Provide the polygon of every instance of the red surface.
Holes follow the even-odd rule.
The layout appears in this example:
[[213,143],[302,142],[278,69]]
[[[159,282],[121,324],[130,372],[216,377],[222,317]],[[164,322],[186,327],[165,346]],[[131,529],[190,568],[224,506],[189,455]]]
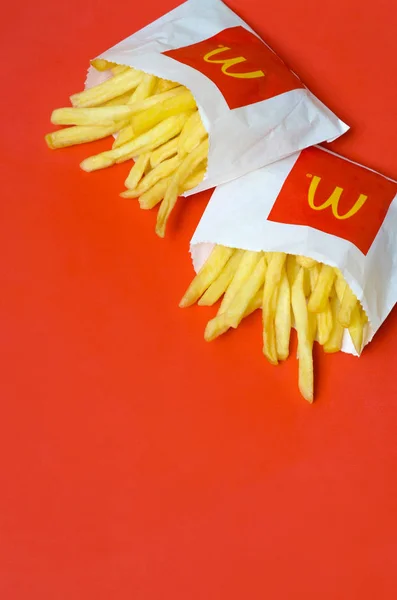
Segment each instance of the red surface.
[[[0,244],[1,269],[0,570],[0,597],[5,600],[114,600],[188,600],[395,599],[397,592],[397,456],[396,309],[361,358],[316,355],[317,401],[311,406],[298,396],[295,358],[275,369],[262,358],[258,314],[238,330],[209,345],[202,340],[204,325],[213,311],[198,307],[182,311],[176,306],[192,275],[187,244],[209,195],[179,203],[163,241],[154,236],[155,214],[139,211],[136,202],[117,197],[127,166],[91,174],[80,172],[78,162],[94,150],[83,147],[50,152],[43,141],[52,108],[65,104],[69,94],[81,89],[87,60],[173,6],[174,2],[148,0],[135,11],[133,3],[120,0],[116,5],[97,0],[58,2],[43,0],[38,3],[10,3],[3,12],[1,39],[2,75],[1,193]],[[286,1],[232,0],[230,5],[242,14],[317,94],[353,126],[353,131],[331,146],[334,150],[397,178],[396,4],[388,0],[363,4],[362,0]]]

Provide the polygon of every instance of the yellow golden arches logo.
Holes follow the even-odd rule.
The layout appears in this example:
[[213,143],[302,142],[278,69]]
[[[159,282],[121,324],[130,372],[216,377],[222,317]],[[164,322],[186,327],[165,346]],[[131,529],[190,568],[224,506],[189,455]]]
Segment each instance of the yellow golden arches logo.
[[322,204],[317,206],[314,202],[315,195],[319,184],[322,178],[308,173],[306,177],[312,178],[308,193],[308,201],[309,205],[312,209],[317,211],[326,209],[330,206],[335,219],[344,220],[352,217],[362,208],[368,197],[361,193],[358,199],[349,211],[342,215],[338,211],[338,205],[342,194],[344,190],[343,188],[336,186],[329,198]]
[[218,48],[209,52],[203,57],[205,62],[216,64],[222,64],[221,70],[225,75],[236,78],[251,79],[255,78],[264,77],[265,73],[261,70],[254,71],[245,73],[232,73],[227,70],[236,65],[247,61],[243,56],[227,59],[213,59],[212,57],[220,54],[231,49],[231,48],[222,45]]

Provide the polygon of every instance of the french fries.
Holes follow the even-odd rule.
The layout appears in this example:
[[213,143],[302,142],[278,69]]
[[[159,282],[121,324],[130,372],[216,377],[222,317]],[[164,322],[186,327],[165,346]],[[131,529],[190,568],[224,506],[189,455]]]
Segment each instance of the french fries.
[[207,166],[208,147],[208,135],[203,125],[194,97],[188,89],[176,82],[169,81],[124,65],[118,65],[103,59],[93,59],[90,64],[97,70],[108,74],[109,78],[97,85],[71,96],[71,107],[60,108],[53,111],[51,118],[52,124],[66,127],[46,135],[45,139],[51,150],[97,140],[113,135],[117,136],[109,150],[87,158],[79,165],[86,173],[128,161],[135,161],[125,182],[126,191],[119,194],[124,198],[137,198],[141,208],[146,210],[160,205],[157,219],[156,232],[160,237],[164,237],[168,219],[177,201],[179,195],[197,186],[204,178]]
[[299,368],[299,389],[303,397],[311,404],[314,398],[313,342],[317,340],[326,353],[334,353],[341,349],[344,332],[348,331],[357,353],[361,353],[367,317],[358,300],[351,291],[339,270],[306,257],[290,255],[278,252],[258,252],[218,246],[214,247],[208,259],[191,283],[180,304],[182,308],[196,303],[211,306],[223,296],[217,315],[208,322],[204,334],[205,341],[211,341],[233,328],[237,328],[243,319],[256,310],[262,307],[263,337],[263,351],[270,363],[275,365],[289,357],[291,327],[293,323],[297,331]]

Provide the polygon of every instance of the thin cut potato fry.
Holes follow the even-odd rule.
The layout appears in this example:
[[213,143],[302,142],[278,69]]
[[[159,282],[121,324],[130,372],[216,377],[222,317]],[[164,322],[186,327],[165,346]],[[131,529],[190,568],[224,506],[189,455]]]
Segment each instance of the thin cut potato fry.
[[152,168],[156,167],[159,164],[165,160],[177,154],[178,145],[180,136],[177,136],[168,142],[164,144],[155,150],[151,153],[150,162]]
[[299,255],[296,256],[296,261],[298,265],[307,269],[310,269],[316,265],[317,263],[314,259],[307,257]]
[[193,173],[198,166],[208,155],[208,140],[203,142],[194,150],[190,154],[186,156],[176,170],[167,189],[163,202],[162,202],[157,216],[156,229],[156,234],[164,238],[167,221],[170,214],[176,203],[182,185],[189,175]]
[[227,320],[227,313],[218,313],[218,315],[209,321],[206,326],[204,334],[204,338],[206,342],[213,341],[217,337],[223,334],[230,329],[230,325]]
[[232,280],[243,255],[245,251],[241,250],[236,250],[219,275],[216,280],[212,282],[212,283],[198,301],[198,304],[204,306],[210,306],[219,300],[219,299],[225,292]]
[[335,285],[335,289],[339,302],[342,303],[345,290],[347,286],[347,284],[343,277],[342,273],[337,269],[335,269],[336,273]]
[[356,351],[359,355],[361,353],[363,341],[364,325],[359,305],[357,303],[353,309],[351,314],[351,318],[349,328],[349,333]]
[[327,299],[326,309],[322,312],[317,314],[317,322],[318,340],[320,345],[324,345],[328,340],[331,334],[333,326],[333,318],[330,301]]
[[118,75],[130,69],[128,68],[130,67],[123,65],[118,65],[118,64],[112,67],[111,66],[111,71],[114,76]]
[[129,120],[124,128],[120,130],[112,145],[112,149],[118,148],[131,141],[136,137],[134,131],[132,124]]
[[199,143],[208,137],[208,134],[204,127],[201,121],[192,132],[191,136],[187,139],[184,147],[184,151],[188,154],[195,148],[199,145]]
[[104,107],[84,108],[78,108],[70,107],[55,109],[52,113],[51,118],[51,122],[56,125],[84,125],[103,126],[105,127],[114,125],[115,121],[128,118],[131,114],[130,109],[125,105],[123,106]]
[[275,317],[275,332],[277,356],[278,360],[283,360],[287,359],[289,352],[291,325],[291,291],[285,266],[284,265],[279,287]]
[[286,262],[286,267],[288,279],[290,286],[291,287],[296,278],[297,274],[299,273],[300,267],[296,261],[296,259],[295,255],[288,254]]
[[174,156],[161,163],[156,167],[149,172],[142,180],[139,185],[137,190],[141,195],[145,192],[158,182],[159,180],[172,174],[177,168],[180,163],[180,160],[178,156]]
[[152,95],[154,89],[157,81],[157,78],[153,75],[148,74],[144,73],[142,77],[142,81],[138,85],[132,94],[128,102],[129,106],[137,102],[144,100]]
[[343,327],[348,328],[350,325],[353,311],[359,302],[349,286],[347,284],[344,292],[338,317],[339,321]]
[[95,68],[96,70],[101,72],[112,69],[112,68],[117,66],[117,63],[110,62],[104,59],[98,58],[97,58],[90,61],[91,66]]
[[151,130],[143,134],[132,141],[118,148],[110,150],[88,158],[83,161],[80,165],[82,169],[88,172],[107,167],[117,162],[123,162],[132,158],[138,154],[152,150],[169,140],[180,132],[186,117],[184,113],[180,115],[171,117],[160,123]]
[[313,371],[312,340],[309,324],[308,311],[303,286],[303,269],[301,268],[292,286],[291,294],[292,304],[298,338],[299,377],[299,388],[302,395],[309,403],[313,403],[314,393],[314,375]]
[[[227,313],[218,314],[218,315],[208,322],[205,330],[204,337],[207,342],[212,341],[216,338],[223,334],[230,329],[230,325],[227,319]],[[254,312],[262,306],[263,291],[261,288],[250,302],[243,317],[245,318]]]
[[[199,168],[194,171],[184,182],[181,187],[180,192],[181,193],[185,192],[194,188],[200,183],[204,180],[205,175],[206,171],[206,168],[200,168],[199,164]],[[206,158],[205,161],[206,163]]]
[[[183,86],[179,86],[170,90],[150,96],[143,100],[136,101],[132,104],[129,104],[133,114],[137,114],[146,110],[154,106],[163,102],[168,99],[176,96],[183,93],[188,89]],[[132,97],[130,93],[129,98]]]
[[163,79],[159,79],[157,83],[156,92],[156,93],[160,93],[168,91],[173,89],[179,85],[178,83]]
[[230,258],[235,250],[226,246],[216,245],[207,260],[194,279],[185,293],[179,305],[181,307],[186,307],[196,302],[213,281],[217,278],[226,263]]
[[[183,128],[179,137],[178,151],[178,155],[182,158],[188,153],[185,149],[186,143],[189,138],[193,133],[197,125],[201,124],[201,117],[197,109],[190,117],[186,122]],[[198,143],[201,141],[199,138]]]
[[[115,106],[126,105],[131,95],[131,92],[129,91],[106,102],[102,104],[101,103],[101,107],[106,107]],[[130,107],[131,115],[134,112],[132,107]]]
[[282,275],[286,257],[286,253],[267,253],[268,263],[268,267],[264,289],[262,313],[263,323],[263,352],[271,364],[278,364],[277,356],[275,328],[274,324],[277,301],[277,297],[279,285]]
[[263,293],[263,289],[262,289],[257,292],[256,296],[252,299],[248,307],[244,316],[244,318],[248,316],[258,309],[262,307]]
[[139,156],[131,169],[129,174],[125,182],[125,186],[130,189],[135,189],[143,176],[146,167],[149,162],[150,158],[150,153],[144,153]]
[[341,349],[344,330],[343,326],[339,323],[338,316],[339,311],[340,307],[340,303],[336,295],[331,298],[331,305],[333,321],[333,325],[331,333],[328,340],[323,346],[324,352],[328,353],[332,353],[337,352]]
[[[137,189],[131,190],[126,190],[119,195],[124,198],[139,198],[139,204],[142,209],[150,209],[155,206],[163,199],[168,186],[171,180],[171,176],[161,179],[149,189],[141,195],[141,194]],[[202,169],[192,174],[184,183],[179,191],[182,193],[197,186],[203,179],[205,174],[205,169]]]
[[219,310],[219,314],[226,312],[231,304],[235,296],[238,292],[245,284],[259,261],[260,257],[259,253],[253,251],[249,251],[243,251],[243,255],[240,260],[234,276],[225,293]]
[[260,253],[258,253],[259,259],[253,270],[244,285],[237,292],[226,311],[227,322],[232,328],[237,328],[244,316],[250,303],[256,295],[259,290],[263,287],[265,281],[267,266],[264,256]]
[[73,126],[50,133],[45,136],[46,144],[52,149],[67,147],[73,145],[80,144],[101,139],[114,133],[123,126],[123,121],[119,121],[108,127],[94,126]]
[[310,312],[323,312],[326,306],[327,300],[329,298],[336,275],[334,268],[328,265],[322,264],[321,267],[316,286],[313,291],[309,299],[308,308]]
[[128,69],[128,70],[117,75],[96,86],[73,95],[70,98],[73,106],[78,107],[94,107],[99,105],[136,87],[142,79],[142,73],[133,69]]
[[[170,176],[159,180],[159,181],[141,195],[139,193],[139,202],[140,208],[145,210],[150,209],[157,205],[164,197],[167,188],[170,182],[171,178]],[[127,197],[123,194],[120,194],[124,197]]]
[[161,103],[157,104],[146,110],[139,113],[132,117],[132,125],[134,133],[137,136],[151,129],[156,125],[169,117],[183,113],[187,111],[196,110],[196,104],[193,96],[190,91],[186,90],[186,91],[169,98]]

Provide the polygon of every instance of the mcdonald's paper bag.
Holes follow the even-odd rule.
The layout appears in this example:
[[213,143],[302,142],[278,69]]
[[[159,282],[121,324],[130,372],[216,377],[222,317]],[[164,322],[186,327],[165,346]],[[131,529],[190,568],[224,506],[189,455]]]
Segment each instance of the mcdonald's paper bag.
[[[321,148],[312,147],[221,186],[215,190],[191,241],[191,250],[195,271],[199,270],[215,244],[255,251],[278,251],[307,256],[319,261],[339,268],[370,319],[364,342],[369,342],[397,301],[397,182]],[[346,331],[342,350],[356,354],[348,333]]]
[[[103,53],[99,57],[119,64],[131,66],[160,77],[181,83],[191,90],[197,102],[203,122],[209,133],[210,143],[208,167],[205,180],[186,195],[210,188],[233,179],[311,145],[336,138],[347,130],[347,126],[319,101],[256,34],[248,25],[219,0],[189,0]],[[90,69],[85,86],[90,87],[101,82],[103,75]]]

